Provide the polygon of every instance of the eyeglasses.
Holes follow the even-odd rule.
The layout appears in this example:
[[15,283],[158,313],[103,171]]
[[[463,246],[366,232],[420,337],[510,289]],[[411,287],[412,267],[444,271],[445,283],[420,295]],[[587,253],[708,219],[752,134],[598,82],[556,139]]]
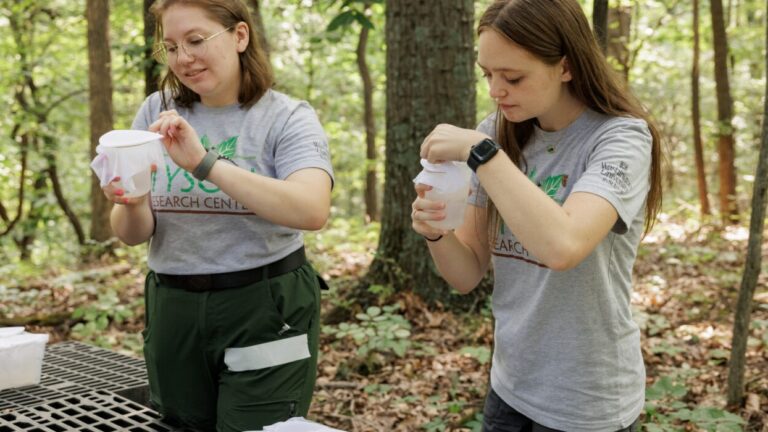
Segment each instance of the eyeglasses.
[[156,49],[153,53],[154,58],[161,64],[177,63],[179,55],[179,47],[190,57],[199,58],[204,56],[206,52],[208,44],[206,42],[232,29],[233,25],[222,30],[207,37],[197,34],[189,35],[179,44],[175,44],[164,42],[158,44]]

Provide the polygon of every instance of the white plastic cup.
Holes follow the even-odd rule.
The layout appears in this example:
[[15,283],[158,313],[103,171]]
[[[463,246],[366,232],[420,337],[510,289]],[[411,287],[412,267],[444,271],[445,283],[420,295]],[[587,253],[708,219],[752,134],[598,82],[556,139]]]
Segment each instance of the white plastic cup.
[[122,178],[114,184],[125,191],[124,197],[131,198],[143,196],[150,192],[151,182],[151,154],[160,152],[161,145],[159,139],[163,136],[151,132],[134,130],[114,130],[105,134],[99,139],[100,145],[108,158],[119,158],[123,167],[135,173],[129,177],[133,183],[132,188],[126,178]]
[[45,346],[48,339],[48,334],[35,334],[24,332],[24,327],[8,327],[0,329],[0,390],[39,384],[41,379],[42,361],[44,356]]
[[469,193],[469,184],[465,186],[451,191],[444,191],[434,188],[425,193],[425,198],[429,200],[444,202],[445,206],[444,212],[446,216],[443,220],[435,221],[426,221],[426,223],[434,228],[439,229],[450,230],[455,229],[461,226],[464,220],[465,211],[467,206],[467,200]]
[[151,184],[151,167],[132,176],[134,187],[131,191],[128,189],[122,180],[115,182],[116,186],[121,188],[126,192],[123,196],[127,198],[140,197],[149,193]]

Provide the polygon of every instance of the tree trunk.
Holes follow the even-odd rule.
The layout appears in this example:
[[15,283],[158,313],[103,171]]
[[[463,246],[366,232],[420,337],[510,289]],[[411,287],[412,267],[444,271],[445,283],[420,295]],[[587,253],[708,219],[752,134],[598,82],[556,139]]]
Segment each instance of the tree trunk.
[[144,27],[145,53],[144,71],[145,81],[145,95],[148,96],[159,89],[159,84],[161,65],[153,58],[152,54],[155,48],[154,34],[155,24],[154,16],[148,11],[154,2],[154,0],[143,0]]
[[616,60],[620,68],[620,72],[627,84],[629,81],[629,77],[632,64],[632,53],[629,48],[631,32],[632,18],[632,6],[619,6],[608,10],[608,22],[613,23],[607,30],[607,46],[606,55]]
[[700,49],[699,16],[699,0],[693,0],[693,56],[691,77],[692,83],[692,117],[695,157],[695,161],[697,172],[697,180],[701,215],[707,215],[711,214],[710,206],[708,198],[708,190],[706,180],[706,173],[704,160],[700,121],[700,87],[699,83],[700,73],[699,65]]
[[[745,266],[736,307],[728,378],[728,405],[735,408],[741,406],[744,390],[745,356],[749,332],[749,326],[752,307],[752,302],[761,268],[763,233],[765,217],[766,201],[768,194],[768,81],[766,82],[762,135],[758,164],[756,170],[751,209],[750,232]],[[768,30],[766,30],[766,46],[768,46]],[[768,9],[768,1],[765,8]]]
[[[378,208],[377,187],[376,162],[377,157],[376,146],[376,130],[373,105],[373,83],[367,63],[366,52],[369,30],[368,26],[362,25],[358,40],[357,51],[357,64],[359,72],[363,85],[364,109],[364,122],[366,133],[366,183],[365,196],[366,220],[371,221],[378,221],[380,217]],[[370,4],[365,4],[363,11],[369,10]]]
[[722,0],[710,0],[710,7],[713,31],[713,39],[715,55],[715,75],[718,111],[719,134],[718,143],[720,191],[719,192],[721,215],[724,224],[733,224],[738,222],[738,208],[736,199],[735,147],[734,142],[732,120],[733,102],[730,93],[727,62],[728,54],[728,47],[723,14]]
[[419,148],[424,138],[438,123],[448,123],[463,127],[475,127],[475,93],[473,31],[474,13],[472,0],[388,0],[386,4],[387,84],[386,107],[386,153],[384,199],[381,232],[378,249],[366,282],[390,284],[396,289],[410,289],[429,301],[468,301],[451,295],[447,285],[437,273],[423,239],[411,229],[411,204],[415,196],[412,180],[419,171]]
[[[91,159],[95,158],[99,137],[113,128],[112,86],[111,71],[111,58],[109,42],[109,0],[87,0],[86,10],[88,27],[89,87]],[[103,242],[112,237],[109,217],[112,204],[106,199],[100,186],[98,177],[91,172],[91,222],[90,237],[97,242]]]
[[254,31],[258,37],[258,41],[266,53],[269,58],[270,49],[268,41],[266,37],[266,30],[265,28],[259,0],[251,0],[250,3],[251,8],[250,9],[255,27]]
[[12,138],[18,141],[20,146],[21,162],[19,172],[19,184],[18,191],[17,208],[15,217],[11,219],[5,207],[1,203],[2,213],[2,218],[5,224],[4,229],[0,233],[0,237],[9,234],[19,222],[22,218],[24,210],[26,177],[28,166],[29,150],[30,134],[26,132],[19,136],[20,124],[17,123],[13,129]]
[[29,209],[26,216],[20,224],[21,232],[15,241],[19,250],[20,261],[30,261],[32,254],[32,246],[36,238],[38,224],[43,222],[45,211],[44,207],[46,202],[47,176],[45,171],[34,172]]
[[608,42],[608,0],[594,0],[593,9],[593,26],[595,35],[603,53],[606,53]]

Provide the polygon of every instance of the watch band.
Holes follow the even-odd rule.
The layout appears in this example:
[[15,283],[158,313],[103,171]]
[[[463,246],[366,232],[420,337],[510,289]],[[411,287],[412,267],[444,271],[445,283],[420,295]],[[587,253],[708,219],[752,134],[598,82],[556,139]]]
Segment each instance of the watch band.
[[472,171],[476,172],[479,166],[486,163],[492,159],[501,148],[497,143],[487,137],[471,148],[469,156],[467,160],[467,164]]
[[207,177],[216,161],[219,159],[219,154],[214,150],[208,150],[204,157],[195,169],[193,170],[192,175],[197,179],[201,181],[205,180]]

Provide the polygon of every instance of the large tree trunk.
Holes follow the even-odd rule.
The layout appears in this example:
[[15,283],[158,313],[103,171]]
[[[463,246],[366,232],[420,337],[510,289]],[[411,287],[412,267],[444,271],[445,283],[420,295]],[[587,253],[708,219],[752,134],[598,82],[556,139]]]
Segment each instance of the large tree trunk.
[[720,187],[719,193],[721,214],[724,224],[733,224],[738,222],[738,209],[736,198],[735,150],[732,121],[733,102],[730,93],[727,62],[728,54],[727,36],[725,29],[722,4],[722,0],[710,0],[710,7],[713,31],[715,58],[715,75],[718,111],[718,121],[719,125],[718,138],[719,171]]
[[144,29],[145,51],[144,73],[145,79],[145,95],[148,96],[159,89],[159,83],[161,66],[152,56],[155,46],[154,34],[155,24],[155,17],[148,11],[154,2],[154,0],[143,0]]
[[419,171],[419,148],[424,138],[438,123],[449,123],[462,127],[475,127],[475,94],[473,32],[474,11],[472,0],[388,0],[386,4],[387,81],[386,116],[386,162],[382,227],[378,249],[367,280],[374,283],[389,283],[396,289],[411,289],[430,301],[440,300],[449,301],[451,294],[445,283],[437,273],[427,250],[424,240],[411,229],[411,204],[415,196],[412,180]]
[[[90,138],[91,142],[90,154],[91,158],[95,157],[99,137],[113,128],[112,86],[111,71],[111,58],[109,42],[109,0],[87,0],[86,10],[88,27],[89,83],[90,124],[91,128]],[[92,213],[90,235],[92,239],[102,243],[112,237],[109,216],[112,204],[105,197],[101,189],[98,177],[91,172],[91,209]]]
[[594,0],[593,9],[593,27],[595,35],[603,53],[606,53],[608,42],[608,0]]
[[697,180],[701,215],[707,215],[711,214],[710,206],[708,198],[708,190],[706,180],[706,173],[704,161],[703,147],[700,122],[700,87],[699,83],[700,75],[699,61],[700,55],[699,10],[699,0],[693,0],[693,56],[691,76],[692,86],[692,117],[695,157],[695,161],[697,172]]
[[[745,357],[747,343],[749,336],[749,326],[752,307],[752,302],[761,268],[764,221],[765,221],[766,199],[768,195],[768,81],[765,92],[762,137],[757,168],[756,170],[751,209],[750,232],[745,267],[741,283],[735,314],[728,379],[728,405],[735,408],[741,405],[744,389]],[[768,30],[766,30],[766,46],[768,46]],[[768,11],[768,1],[765,7]]]
[[[358,40],[357,51],[357,64],[359,72],[363,85],[364,109],[364,122],[366,133],[366,182],[365,197],[366,219],[370,221],[378,221],[380,217],[378,208],[376,162],[377,157],[376,146],[376,130],[373,105],[373,83],[367,63],[366,52],[369,33],[369,27],[362,25]],[[363,11],[367,11],[370,7],[370,4],[365,4]]]

